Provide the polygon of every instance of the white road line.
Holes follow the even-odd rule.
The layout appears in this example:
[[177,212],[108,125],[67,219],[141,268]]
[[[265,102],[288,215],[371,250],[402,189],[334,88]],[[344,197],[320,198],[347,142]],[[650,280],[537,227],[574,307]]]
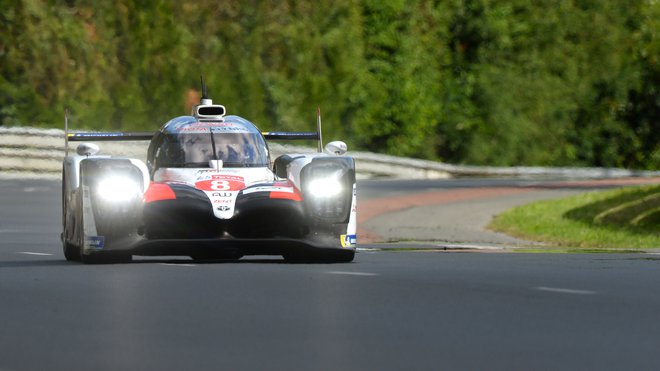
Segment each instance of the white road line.
[[31,231],[26,230],[12,229],[0,229],[0,233],[27,233]]
[[540,286],[542,287],[536,287],[537,290],[544,291],[562,293],[570,294],[587,295],[591,295],[596,294],[596,291],[588,290],[569,289],[565,288],[560,288],[546,287]]
[[190,264],[180,263],[182,264],[176,263],[158,263],[161,265],[170,266],[175,266],[190,267],[194,267],[197,265],[195,264]]
[[49,253],[45,253],[31,252],[17,252],[17,254],[33,255],[40,256],[51,256],[54,254]]
[[487,245],[465,244],[437,244],[436,246],[440,248],[455,249],[465,249],[488,250],[503,250],[507,248],[508,247],[495,246]]
[[357,251],[364,252],[371,252],[380,251],[383,249],[375,248],[356,248]]
[[363,276],[379,276],[379,274],[378,273],[360,272],[337,271],[329,271],[331,272],[326,272],[326,274],[343,275]]
[[11,233],[30,234],[54,234],[57,233],[58,235],[60,230],[41,230],[21,229],[0,229],[0,234],[4,234],[5,233],[9,234]]
[[26,187],[22,189],[24,190],[22,191],[30,193],[33,192],[41,192],[50,190],[50,188],[46,187]]

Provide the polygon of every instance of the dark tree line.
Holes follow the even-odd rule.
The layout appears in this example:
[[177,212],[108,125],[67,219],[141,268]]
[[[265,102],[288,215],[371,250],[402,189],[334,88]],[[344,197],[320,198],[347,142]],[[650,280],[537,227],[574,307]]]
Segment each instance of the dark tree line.
[[353,148],[459,163],[506,165],[586,165],[660,169],[660,77],[658,61],[660,54],[660,4],[655,0],[480,0],[410,1],[396,0],[268,1],[246,0],[144,1],[128,0],[106,1],[0,1],[0,125],[61,126],[64,107],[69,107],[76,126],[97,129],[154,129],[173,116],[185,114],[191,97],[197,96],[199,75],[204,73],[213,99],[226,105],[229,112],[244,116],[266,130],[312,130],[317,106],[322,107],[325,137],[345,139]]

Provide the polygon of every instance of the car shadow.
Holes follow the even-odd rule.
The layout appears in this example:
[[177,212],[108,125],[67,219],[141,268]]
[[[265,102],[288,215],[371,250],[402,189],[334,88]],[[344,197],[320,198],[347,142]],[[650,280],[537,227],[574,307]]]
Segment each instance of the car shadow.
[[0,261],[0,269],[9,268],[44,267],[55,267],[78,266],[82,267],[89,266],[108,266],[131,265],[165,264],[168,265],[192,265],[247,264],[290,264],[282,258],[274,258],[270,259],[266,258],[231,260],[215,260],[195,261],[188,259],[171,259],[136,259],[129,263],[92,264],[84,264],[80,262],[61,260],[22,260]]
[[135,259],[130,263],[125,264],[160,264],[183,265],[185,264],[190,265],[199,265],[222,264],[286,264],[287,262],[282,258],[272,257],[274,258],[244,258],[237,260],[218,259],[214,260],[213,259],[198,261],[183,258],[179,259],[173,258],[162,259],[156,258],[141,258]]
[[238,260],[228,260],[224,259],[196,261],[185,258],[174,258],[170,257],[164,258],[151,258],[139,257],[135,258],[129,263],[88,264],[84,264],[77,261],[68,261],[63,258],[58,259],[20,260],[0,261],[0,269],[9,268],[44,267],[67,267],[110,266],[147,265],[159,264],[164,265],[211,265],[234,264],[275,264],[298,265],[302,264],[306,265],[333,264],[324,262],[290,262],[281,257],[274,256],[272,257],[244,257]]

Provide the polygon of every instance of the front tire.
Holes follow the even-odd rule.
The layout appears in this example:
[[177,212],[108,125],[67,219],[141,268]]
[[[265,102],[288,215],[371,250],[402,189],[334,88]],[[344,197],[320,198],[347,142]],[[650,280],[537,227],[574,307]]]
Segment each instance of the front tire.
[[80,247],[77,246],[66,241],[63,241],[63,253],[67,261],[80,261],[81,254],[80,253]]
[[66,169],[63,165],[62,174],[62,218],[63,230],[61,237],[63,253],[67,261],[80,261],[80,246],[77,246],[69,241],[67,237],[72,235],[69,230],[67,221],[69,212],[67,198],[67,194],[69,190],[67,186],[67,174]]

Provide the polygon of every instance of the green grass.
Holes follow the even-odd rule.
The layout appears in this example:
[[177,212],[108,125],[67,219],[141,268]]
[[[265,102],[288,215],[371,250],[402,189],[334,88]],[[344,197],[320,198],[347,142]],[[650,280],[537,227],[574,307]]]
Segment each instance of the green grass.
[[498,215],[490,225],[491,229],[529,240],[543,242],[570,250],[589,251],[596,249],[613,249],[620,250],[660,248],[660,185],[647,186],[586,193],[564,199],[541,201],[515,208]]

